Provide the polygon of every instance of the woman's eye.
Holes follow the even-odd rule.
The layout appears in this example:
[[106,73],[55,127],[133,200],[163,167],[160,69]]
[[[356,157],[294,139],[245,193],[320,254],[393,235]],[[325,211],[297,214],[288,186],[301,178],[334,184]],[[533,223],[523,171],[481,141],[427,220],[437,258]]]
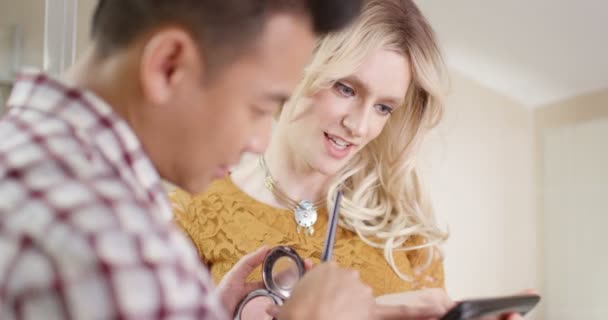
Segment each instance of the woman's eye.
[[273,114],[273,113],[263,108],[256,105],[252,105],[251,108],[253,112],[253,114],[257,117],[263,117],[268,116]]
[[380,104],[379,104],[375,106],[379,113],[383,115],[388,115],[392,114],[393,110],[394,109],[386,105]]
[[354,89],[340,82],[336,82],[334,86],[337,91],[342,95],[347,97],[351,97],[355,95],[355,93]]

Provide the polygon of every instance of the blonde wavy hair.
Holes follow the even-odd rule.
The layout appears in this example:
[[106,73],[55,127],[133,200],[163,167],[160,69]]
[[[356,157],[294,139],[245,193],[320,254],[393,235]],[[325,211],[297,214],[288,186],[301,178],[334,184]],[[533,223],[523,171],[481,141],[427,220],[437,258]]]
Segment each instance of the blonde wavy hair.
[[[400,272],[393,258],[394,251],[429,250],[426,261],[420,268],[426,268],[432,260],[435,247],[448,237],[436,224],[432,207],[417,172],[416,160],[422,140],[427,132],[437,124],[442,116],[447,79],[444,65],[434,32],[415,4],[410,0],[367,0],[361,15],[352,25],[341,32],[329,35],[319,40],[313,59],[305,71],[303,80],[296,89],[288,105],[294,110],[309,102],[309,97],[321,89],[330,87],[338,80],[351,74],[373,50],[388,49],[401,53],[410,60],[413,80],[407,89],[404,106],[396,108],[380,135],[361,150],[336,177],[329,188],[327,203],[331,203],[337,187],[344,191],[340,221],[341,226],[356,232],[360,238],[370,246],[383,249],[385,258],[397,275],[405,281],[411,281],[410,277]],[[419,236],[426,241],[418,245],[407,245],[406,241],[414,236]]]

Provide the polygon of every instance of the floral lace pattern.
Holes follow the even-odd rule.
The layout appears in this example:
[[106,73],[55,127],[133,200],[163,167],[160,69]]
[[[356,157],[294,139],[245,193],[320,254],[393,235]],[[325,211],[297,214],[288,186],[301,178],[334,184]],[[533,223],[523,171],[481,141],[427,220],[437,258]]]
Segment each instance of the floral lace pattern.
[[[180,190],[173,191],[170,195],[176,222],[193,241],[203,261],[209,268],[215,281],[219,281],[241,257],[264,245],[272,246],[281,245],[291,246],[304,258],[310,258],[315,264],[320,261],[328,217],[326,210],[320,210],[318,219],[315,225],[316,232],[311,237],[297,232],[292,211],[271,207],[252,198],[239,189],[229,177],[212,184],[206,193],[194,196]],[[353,232],[339,227],[334,248],[334,258],[341,266],[359,270],[361,279],[372,287],[376,296],[419,289],[444,286],[443,262],[439,253],[435,252],[431,264],[418,272],[413,270],[425,263],[429,250],[417,250],[405,252],[395,252],[395,262],[401,272],[411,277],[413,281],[404,281],[397,276],[384,257],[382,250],[371,247],[365,243]],[[249,280],[261,280],[261,271],[259,267],[250,275]],[[414,245],[424,243],[420,237],[412,237],[407,243]]]

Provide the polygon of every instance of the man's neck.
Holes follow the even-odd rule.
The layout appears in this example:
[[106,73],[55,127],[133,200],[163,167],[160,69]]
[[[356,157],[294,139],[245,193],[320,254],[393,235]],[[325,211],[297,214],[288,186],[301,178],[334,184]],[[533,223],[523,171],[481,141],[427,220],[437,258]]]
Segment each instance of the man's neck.
[[137,82],[128,80],[129,73],[124,71],[124,59],[120,56],[103,59],[99,58],[94,47],[89,47],[80,59],[63,75],[62,79],[71,85],[92,92],[108,104],[112,110],[128,123],[130,123],[129,110],[129,106],[132,102],[130,97],[137,91],[130,85]]

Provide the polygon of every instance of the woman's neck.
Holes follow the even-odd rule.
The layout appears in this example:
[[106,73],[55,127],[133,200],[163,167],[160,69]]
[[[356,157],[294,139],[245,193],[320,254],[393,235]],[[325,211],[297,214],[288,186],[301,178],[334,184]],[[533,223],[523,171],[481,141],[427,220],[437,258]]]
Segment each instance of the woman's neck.
[[[285,136],[277,131],[264,155],[268,170],[279,189],[295,201],[308,200],[314,202],[325,199],[330,177],[321,174],[304,161],[299,156],[289,145]],[[278,207],[285,207],[285,204],[264,186],[266,174],[259,164],[259,159],[255,157],[245,163],[232,174],[232,178],[237,186],[257,200]]]

